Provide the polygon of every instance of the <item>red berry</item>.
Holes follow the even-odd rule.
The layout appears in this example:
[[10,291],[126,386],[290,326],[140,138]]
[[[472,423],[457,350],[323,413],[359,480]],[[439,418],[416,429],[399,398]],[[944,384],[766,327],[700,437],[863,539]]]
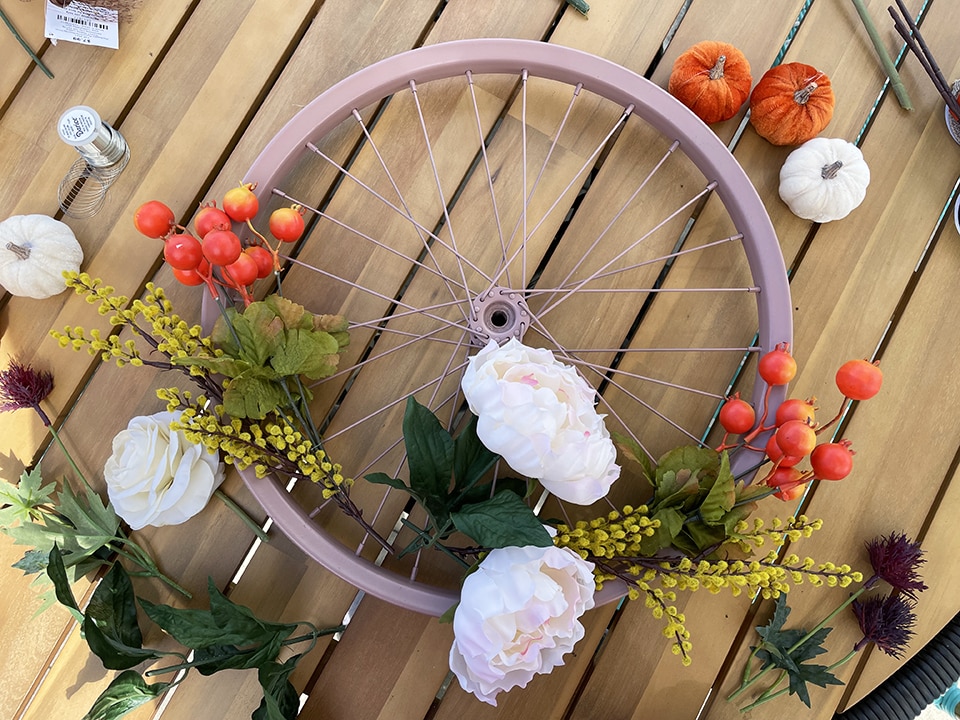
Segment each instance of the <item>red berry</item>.
[[204,238],[209,231],[213,230],[227,230],[231,229],[231,219],[224,211],[216,207],[215,203],[202,206],[194,219],[194,226],[200,238]]
[[719,421],[728,434],[742,434],[747,432],[753,427],[755,420],[755,411],[751,405],[739,397],[739,392],[732,397],[727,399],[721,408],[719,414]]
[[236,260],[241,253],[242,247],[238,236],[229,230],[212,230],[202,239],[202,247],[204,256],[211,264],[221,266],[228,265]]
[[765,447],[765,451],[769,459],[773,462],[779,462],[779,467],[792,467],[799,463],[802,457],[796,457],[784,455],[777,442],[776,438],[776,434],[772,434],[768,440]]
[[775,436],[777,444],[782,452],[786,455],[794,457],[803,457],[810,453],[816,445],[816,433],[812,426],[798,420],[792,420],[785,423],[777,429]]
[[815,420],[815,412],[818,408],[814,405],[816,398],[810,398],[806,400],[802,400],[797,398],[790,398],[782,403],[778,408],[775,415],[775,422],[778,427],[789,420],[798,420],[812,424]]
[[136,229],[145,236],[151,238],[159,238],[167,236],[176,223],[174,213],[167,205],[159,201],[151,200],[140,206],[134,214],[134,224]]
[[269,228],[272,235],[279,240],[286,242],[294,242],[300,238],[305,228],[305,223],[303,217],[303,208],[299,206],[277,208],[271,214],[269,220]]
[[853,400],[866,400],[871,398],[879,392],[882,384],[882,373],[878,362],[871,363],[867,360],[859,359],[846,362],[839,368],[836,374],[836,383],[841,393],[846,397]]
[[841,440],[834,443],[826,443],[818,445],[811,453],[810,460],[815,477],[824,480],[840,480],[846,477],[851,472],[853,465],[853,452],[850,448],[851,444],[849,440]]
[[243,223],[251,219],[257,214],[259,207],[257,196],[253,192],[254,184],[247,183],[227,191],[223,199],[223,209],[232,220]]
[[788,343],[780,343],[771,351],[761,357],[758,364],[758,371],[762,379],[769,385],[774,386],[785,385],[791,381],[797,372],[797,365],[795,359],[790,355]]
[[167,236],[164,246],[164,259],[174,268],[180,270],[194,270],[204,258],[200,242],[193,235],[179,234]]

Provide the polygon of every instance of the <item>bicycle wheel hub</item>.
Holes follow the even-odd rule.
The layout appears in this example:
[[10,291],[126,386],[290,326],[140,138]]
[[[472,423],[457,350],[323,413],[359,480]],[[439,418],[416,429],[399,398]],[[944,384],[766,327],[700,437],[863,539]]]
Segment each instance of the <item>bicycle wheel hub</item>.
[[471,314],[468,324],[472,336],[471,343],[482,348],[492,339],[500,344],[512,337],[522,339],[523,335],[530,323],[530,316],[524,299],[520,292],[507,288],[496,286],[473,299],[471,306]]

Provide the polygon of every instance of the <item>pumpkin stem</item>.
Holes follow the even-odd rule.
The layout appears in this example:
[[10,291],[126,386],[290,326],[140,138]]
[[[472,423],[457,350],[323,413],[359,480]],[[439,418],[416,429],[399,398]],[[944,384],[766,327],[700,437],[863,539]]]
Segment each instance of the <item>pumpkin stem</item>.
[[824,179],[832,179],[836,177],[843,165],[842,161],[836,160],[831,164],[823,166],[821,170],[821,177]]
[[21,260],[25,260],[29,258],[30,254],[30,249],[16,244],[12,242],[7,242],[5,246],[6,249],[12,251]]
[[726,55],[720,55],[714,65],[709,72],[709,80],[717,80],[724,77],[724,67],[726,59]]
[[818,87],[816,82],[811,81],[804,87],[798,90],[794,94],[794,99],[797,104],[803,105],[807,103],[813,93]]

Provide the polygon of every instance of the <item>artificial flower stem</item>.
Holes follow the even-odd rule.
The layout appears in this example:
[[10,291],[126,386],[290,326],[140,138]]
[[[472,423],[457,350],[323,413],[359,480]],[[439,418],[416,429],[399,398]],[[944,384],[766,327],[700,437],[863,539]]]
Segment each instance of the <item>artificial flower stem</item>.
[[42,61],[18,31],[1,7],[0,9],[0,18],[33,61],[48,78],[53,79],[54,75],[50,70]]
[[[786,674],[785,670],[770,688],[755,701],[740,710],[741,713],[745,713],[757,707],[786,693],[790,690],[789,686],[774,692],[773,691],[780,683]],[[845,657],[826,668],[827,673],[846,663],[855,656],[858,651],[855,647]]]
[[217,489],[214,494],[220,501],[236,514],[239,519],[252,531],[261,542],[266,543],[270,542],[270,538],[260,525],[255,522],[241,507],[221,490]]
[[901,107],[906,110],[914,110],[911,101],[894,63],[888,53],[867,8],[862,0],[852,0],[883,67],[890,81],[891,85]]
[[93,489],[83,474],[67,449],[60,436],[52,423],[50,423],[45,414],[40,411],[41,418],[46,424],[51,435],[60,448],[74,472],[80,479],[88,490],[94,491]]
[[193,598],[191,593],[171,578],[164,574],[141,547],[131,540],[127,538],[122,538],[123,543],[133,551],[131,552],[121,548],[114,547],[113,550],[122,557],[124,557],[142,567],[147,571],[149,577],[154,577],[160,580],[189,599]]
[[[314,628],[309,634],[302,635],[282,641],[280,646],[287,646],[296,644],[307,641],[311,641],[315,642],[317,638],[342,632],[346,629],[346,625],[341,625],[333,627],[321,629]],[[144,673],[145,677],[153,677],[158,675],[187,670],[196,666],[209,663],[209,659],[203,659],[199,660],[187,661],[177,664],[149,670]]]
[[[799,648],[826,624],[852,603],[876,582],[877,575],[868,580],[833,611],[824,618],[786,651],[788,656]],[[743,682],[740,687],[727,697],[727,701],[732,701],[769,672],[776,666],[771,663],[760,669],[757,674]]]

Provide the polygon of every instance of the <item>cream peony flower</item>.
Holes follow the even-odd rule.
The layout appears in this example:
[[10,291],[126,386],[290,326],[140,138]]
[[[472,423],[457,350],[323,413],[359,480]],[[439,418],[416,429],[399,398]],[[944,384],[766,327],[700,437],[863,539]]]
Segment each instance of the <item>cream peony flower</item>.
[[224,468],[217,453],[210,453],[204,446],[190,443],[181,432],[170,430],[170,423],[179,418],[180,412],[161,412],[150,416],[139,416],[131,419],[126,429],[117,434],[112,443],[113,454],[107,459],[104,470],[108,496],[116,512],[135,531],[147,526],[158,526],[181,524],[201,511],[224,478]]
[[466,577],[453,622],[455,639],[450,651],[449,662],[463,689],[495,707],[498,692],[526,686],[535,674],[545,674],[563,664],[563,658],[585,634],[579,617],[594,605],[594,585],[593,566],[568,549],[551,547],[509,547],[491,550],[476,571]]
[[600,415],[594,410],[596,391],[571,367],[557,361],[549,350],[528,348],[512,337],[500,348],[494,340],[471,358],[460,384],[472,412],[478,416],[477,434],[486,447],[501,456],[516,471],[528,477],[539,479],[545,488],[562,500],[586,506],[603,497],[620,474],[615,447]]

